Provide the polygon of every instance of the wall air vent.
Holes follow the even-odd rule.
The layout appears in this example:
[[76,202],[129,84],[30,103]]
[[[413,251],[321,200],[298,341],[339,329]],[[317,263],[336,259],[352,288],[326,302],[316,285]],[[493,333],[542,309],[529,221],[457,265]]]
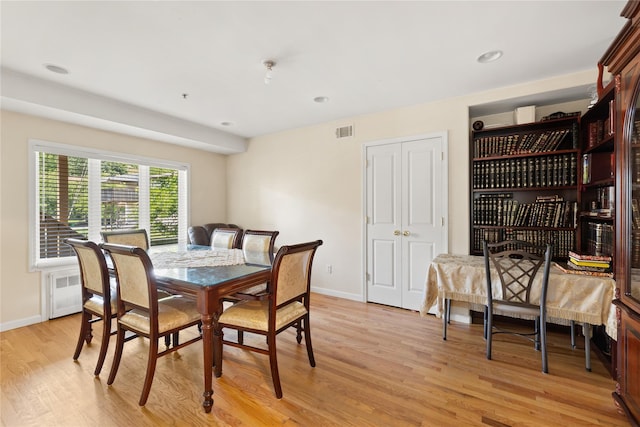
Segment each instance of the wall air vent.
[[336,138],[340,139],[341,138],[352,137],[353,135],[353,125],[347,125],[349,126],[340,127],[336,129]]

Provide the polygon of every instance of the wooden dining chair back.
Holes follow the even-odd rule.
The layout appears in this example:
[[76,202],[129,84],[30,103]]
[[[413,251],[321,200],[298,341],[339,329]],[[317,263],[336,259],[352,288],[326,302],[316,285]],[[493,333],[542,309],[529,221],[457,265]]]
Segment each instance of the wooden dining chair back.
[[[492,335],[499,333],[509,333],[525,337],[534,342],[535,349],[541,351],[542,363],[542,371],[546,374],[548,370],[546,336],[546,302],[550,268],[553,249],[552,244],[542,245],[536,245],[529,242],[513,240],[489,244],[484,240],[483,245],[487,291],[487,304],[485,308],[485,332],[487,348],[487,359],[491,359],[492,345]],[[529,333],[495,327],[493,317],[496,312],[501,315],[522,318],[535,318],[534,331]],[[497,272],[500,294],[494,296],[492,284],[492,269]],[[536,277],[541,268],[543,273],[540,277]],[[535,286],[539,281],[539,287]]]
[[232,249],[238,247],[242,232],[242,230],[234,228],[216,228],[213,232],[211,236],[211,247],[219,249]]
[[242,241],[242,247],[243,251],[252,252],[261,252],[270,254],[274,254],[275,241],[280,231],[252,230],[245,230]]
[[72,359],[77,361],[82,350],[84,343],[90,344],[92,340],[92,323],[102,321],[103,328],[99,355],[94,372],[96,376],[100,374],[105,358],[111,334],[111,319],[116,316],[116,287],[112,287],[104,254],[97,244],[92,241],[69,238],[65,242],[72,247],[76,254],[78,260],[81,280],[82,306],[81,327],[75,351]]
[[[246,230],[243,235],[242,248],[245,259],[248,263],[254,262],[260,264],[266,263],[271,264],[274,259],[274,253],[275,241],[280,231],[250,230]],[[236,300],[257,299],[263,298],[267,291],[267,283],[256,285],[250,288],[234,294],[224,299],[232,301]]]
[[103,242],[134,246],[140,247],[145,250],[149,250],[149,242],[147,233],[145,229],[137,229],[133,230],[127,230],[105,231],[101,232]]
[[[310,282],[313,261],[317,248],[322,244],[321,240],[281,247],[275,257],[272,269],[272,276],[267,300],[247,300],[238,302],[227,309],[220,315],[215,333],[221,335],[221,340],[215,342],[218,347],[214,354],[219,355],[217,372],[221,372],[222,360],[222,346],[225,344],[269,355],[271,373],[277,398],[282,398],[282,393],[277,362],[276,335],[290,327],[299,324],[304,335],[310,365],[314,368],[315,364],[310,334],[309,313]],[[223,328],[227,328],[266,336],[266,348],[224,339]]]
[[[178,295],[158,300],[157,286],[153,273],[153,265],[146,251],[139,247],[106,243],[101,246],[113,261],[117,282],[117,336],[115,356],[107,384],[111,385],[115,379],[121,359],[126,331],[130,331],[135,334],[149,339],[149,351],[145,381],[139,402],[139,406],[144,406],[150,391],[158,358],[197,341],[202,338],[200,334],[186,342],[178,344],[177,333],[182,330],[199,324],[201,317],[196,307],[196,300]],[[158,339],[172,335],[176,338],[173,346],[162,351],[158,352]]]

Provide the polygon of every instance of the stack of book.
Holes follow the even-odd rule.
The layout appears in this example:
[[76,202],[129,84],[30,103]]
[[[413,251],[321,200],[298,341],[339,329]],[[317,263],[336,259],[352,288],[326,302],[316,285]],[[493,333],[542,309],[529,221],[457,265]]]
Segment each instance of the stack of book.
[[613,277],[612,268],[612,257],[608,256],[581,254],[569,250],[569,258],[568,262],[556,265],[566,273],[594,276],[607,277]]

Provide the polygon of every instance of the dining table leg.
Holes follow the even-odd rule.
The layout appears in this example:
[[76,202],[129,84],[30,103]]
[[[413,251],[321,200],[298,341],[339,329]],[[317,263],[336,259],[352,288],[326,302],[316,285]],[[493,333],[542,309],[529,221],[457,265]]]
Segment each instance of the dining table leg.
[[204,358],[203,364],[204,372],[204,390],[203,395],[204,399],[203,403],[203,407],[206,413],[210,412],[213,406],[212,371],[214,362],[213,347],[213,315],[206,313],[202,313],[201,319],[202,319],[203,352]]

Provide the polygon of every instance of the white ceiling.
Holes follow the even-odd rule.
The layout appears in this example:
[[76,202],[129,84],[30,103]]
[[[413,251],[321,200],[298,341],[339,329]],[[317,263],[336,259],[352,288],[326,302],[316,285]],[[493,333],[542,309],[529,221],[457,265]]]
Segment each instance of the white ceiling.
[[[1,1],[1,67],[11,78],[2,78],[3,108],[12,108],[17,103],[49,103],[47,109],[58,109],[66,86],[76,89],[75,95],[90,95],[94,105],[105,96],[123,112],[129,107],[141,113],[195,125],[213,138],[229,133],[238,140],[263,134],[462,95],[595,68],[597,62],[626,21],[619,16],[626,1],[400,1],[302,2],[283,1],[233,2],[199,1],[37,2]],[[56,95],[40,101],[37,95],[23,95],[18,87],[33,88],[40,84],[55,84]],[[480,64],[475,59],[484,52],[498,48],[505,53],[496,63]],[[276,60],[271,84],[264,85],[264,59]],[[69,75],[55,74],[45,69],[43,63],[67,67]],[[329,96],[329,102],[321,104],[312,101],[317,96]],[[22,86],[14,83],[16,77],[24,77]],[[188,140],[208,139],[183,134]],[[119,121],[115,118],[104,117],[105,121]]]

